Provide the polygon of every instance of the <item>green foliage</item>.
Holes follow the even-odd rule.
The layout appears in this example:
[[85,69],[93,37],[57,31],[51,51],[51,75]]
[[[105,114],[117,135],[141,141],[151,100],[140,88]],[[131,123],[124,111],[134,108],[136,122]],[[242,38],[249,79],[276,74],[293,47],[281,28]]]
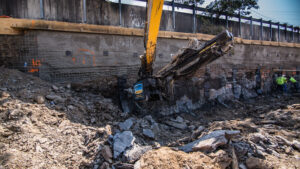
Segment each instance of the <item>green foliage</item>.
[[209,18],[201,16],[197,16],[200,18],[201,27],[200,30],[201,28],[201,33],[207,34],[216,35],[220,33],[226,29],[224,26],[218,25],[212,22],[213,21]]
[[237,14],[240,12],[241,15],[248,15],[252,12],[248,11],[253,8],[256,9],[260,8],[259,7],[257,2],[259,1],[257,0],[216,0],[212,2],[205,8],[218,12],[217,13],[217,18],[219,18],[221,14],[225,12],[229,14]]

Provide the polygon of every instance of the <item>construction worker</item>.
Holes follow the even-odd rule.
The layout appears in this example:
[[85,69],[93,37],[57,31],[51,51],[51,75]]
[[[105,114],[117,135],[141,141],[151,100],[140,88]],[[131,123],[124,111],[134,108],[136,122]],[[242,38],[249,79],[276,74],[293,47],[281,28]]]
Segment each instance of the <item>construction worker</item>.
[[291,76],[289,79],[289,80],[291,83],[294,90],[295,91],[299,90],[298,89],[298,84],[296,79]]
[[286,79],[285,75],[284,75],[277,77],[276,80],[277,85],[279,90],[283,91],[285,94],[287,91],[287,87],[286,82],[287,84],[287,77]]

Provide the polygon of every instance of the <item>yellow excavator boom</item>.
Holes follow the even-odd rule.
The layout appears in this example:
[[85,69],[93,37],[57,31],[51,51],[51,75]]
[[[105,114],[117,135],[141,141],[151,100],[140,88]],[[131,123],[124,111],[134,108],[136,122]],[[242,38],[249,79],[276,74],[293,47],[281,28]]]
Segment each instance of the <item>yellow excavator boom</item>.
[[141,64],[145,66],[144,71],[146,71],[142,74],[146,74],[146,76],[152,75],[153,68],[152,68],[154,60],[155,60],[155,55],[157,40],[160,24],[163,8],[164,0],[148,0],[147,9],[147,19],[145,25],[145,54],[142,59],[141,57],[143,63]]

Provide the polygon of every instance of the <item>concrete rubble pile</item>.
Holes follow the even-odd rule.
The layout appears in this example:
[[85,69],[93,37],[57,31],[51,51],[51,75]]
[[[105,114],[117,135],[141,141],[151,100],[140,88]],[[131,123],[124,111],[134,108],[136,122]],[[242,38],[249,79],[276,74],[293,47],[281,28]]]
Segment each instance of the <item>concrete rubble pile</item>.
[[[237,107],[226,107],[217,105],[208,110],[206,109],[195,110],[191,113],[181,112],[173,112],[163,116],[159,114],[129,114],[123,117],[114,97],[109,98],[103,96],[99,93],[91,92],[86,85],[86,90],[79,90],[80,86],[71,84],[52,84],[14,70],[1,68],[0,79],[0,168],[79,168],[108,169],[173,168],[218,168],[222,169],[229,168],[240,169],[250,168],[300,168],[300,103],[300,98],[291,96],[258,96],[255,101],[251,100],[253,93],[244,86],[240,88],[240,94],[249,98],[243,102],[239,102]],[[222,91],[210,91],[210,99],[217,99],[220,95],[212,93],[226,93],[234,98],[234,93],[230,93],[228,84]]]

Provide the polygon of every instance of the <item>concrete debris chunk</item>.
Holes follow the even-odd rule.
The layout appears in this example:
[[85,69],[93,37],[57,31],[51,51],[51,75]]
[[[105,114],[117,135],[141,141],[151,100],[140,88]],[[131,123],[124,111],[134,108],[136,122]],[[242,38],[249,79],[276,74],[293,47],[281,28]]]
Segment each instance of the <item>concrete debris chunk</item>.
[[149,138],[154,139],[155,137],[154,132],[153,134],[152,130],[148,129],[143,129],[143,135],[144,135]]
[[289,146],[291,146],[293,143],[289,141],[283,137],[279,135],[276,135],[275,137],[278,143]]
[[218,146],[222,145],[227,144],[228,139],[240,133],[240,131],[236,130],[216,130],[192,142],[181,147],[178,148],[181,150],[186,152],[199,151],[197,150],[204,151],[214,151]]
[[46,98],[49,100],[54,101],[60,103],[64,102],[66,100],[60,96],[53,94],[48,94],[50,95],[46,95]]
[[130,118],[128,119],[123,122],[119,123],[119,128],[124,131],[125,130],[129,130],[132,126],[134,122],[134,118]]
[[125,151],[128,148],[132,146],[135,140],[135,138],[132,133],[131,131],[123,131],[125,132],[115,134],[113,138],[114,143],[113,144],[113,149],[114,153],[113,156],[115,159],[119,157],[119,155]]
[[183,123],[184,121],[184,119],[182,117],[178,116],[177,115],[176,119],[173,119],[173,121],[179,123]]
[[52,84],[52,88],[55,92],[56,91],[59,89],[57,86],[53,85]]
[[153,119],[151,115],[148,115],[143,118],[147,120],[152,124],[156,123],[154,119]]
[[0,93],[2,95],[0,96],[6,98],[11,96],[10,95],[8,92],[4,91]]
[[269,165],[263,160],[258,158],[252,157],[248,158],[246,161],[246,165],[248,169],[269,169],[274,168]]
[[216,148],[222,145],[228,144],[227,143],[228,141],[225,137],[225,135],[215,135],[217,136],[201,141],[193,146],[192,149],[194,151],[212,151],[216,150]]
[[214,153],[210,153],[209,155],[212,159],[213,157],[213,162],[218,163],[221,165],[221,168],[225,168],[223,169],[230,167],[228,166],[232,163],[232,159],[229,156],[227,152],[223,150],[218,150],[218,151]]
[[186,123],[182,122],[184,123],[179,123],[171,121],[166,121],[165,123],[168,125],[178,129],[184,130],[185,129],[188,127]]
[[106,161],[110,163],[112,162],[112,156],[113,158],[111,148],[109,146],[105,145],[101,150],[101,154]]
[[150,150],[152,150],[152,147],[150,146],[144,146],[134,145],[133,147],[125,151],[124,156],[129,163],[133,163],[139,159],[140,159],[141,156],[145,153]]
[[158,123],[155,123],[151,125],[151,130],[155,133],[159,133],[160,132],[160,128]]
[[242,88],[241,93],[241,94],[243,97],[243,98],[247,100],[248,99],[254,98],[258,96],[256,92],[252,90],[246,88]]
[[249,139],[254,143],[258,143],[260,141],[266,141],[269,139],[265,138],[267,137],[260,133],[254,133],[249,135]]
[[292,144],[293,146],[294,147],[298,149],[300,152],[300,142],[296,140],[293,140]]
[[196,139],[202,132],[205,128],[203,126],[199,126],[195,131],[194,130],[191,136],[191,139]]
[[[104,162],[100,167],[100,169],[110,169],[109,164],[106,162]],[[94,168],[95,168],[95,167],[94,166]]]
[[39,104],[43,104],[45,101],[45,100],[44,96],[41,96],[39,95],[35,97],[35,101]]

